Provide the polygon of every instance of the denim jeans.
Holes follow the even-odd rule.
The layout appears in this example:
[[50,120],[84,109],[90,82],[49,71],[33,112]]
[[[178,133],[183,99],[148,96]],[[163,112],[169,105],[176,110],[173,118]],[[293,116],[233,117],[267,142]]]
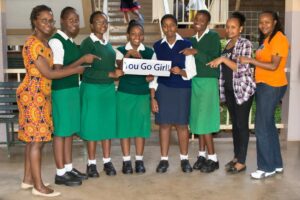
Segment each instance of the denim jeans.
[[257,148],[257,161],[258,169],[267,172],[271,172],[275,171],[275,168],[282,168],[283,166],[280,148],[279,137],[277,129],[275,125],[275,110],[280,101],[286,92],[287,86],[277,87],[273,87],[263,83],[258,83],[256,90],[256,105],[255,128],[255,132],[257,140],[256,142]]
[[236,101],[233,90],[226,90],[225,88],[226,107],[227,106],[230,116],[232,124],[232,133],[234,149],[234,158],[236,158],[239,163],[244,164],[245,164],[246,160],[248,146],[249,140],[249,115],[253,100],[253,96],[250,97],[247,101],[240,105],[237,104]]

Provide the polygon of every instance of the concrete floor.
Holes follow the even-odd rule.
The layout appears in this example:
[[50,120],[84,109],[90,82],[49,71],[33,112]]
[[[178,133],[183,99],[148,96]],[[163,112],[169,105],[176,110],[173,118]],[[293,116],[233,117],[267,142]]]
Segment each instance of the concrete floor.
[[[52,148],[50,144],[45,147],[43,157],[43,178],[45,182],[49,182],[54,189],[61,192],[61,196],[54,199],[75,200],[95,199],[108,200],[134,200],[138,199],[145,200],[191,200],[195,199],[220,200],[233,200],[237,199],[248,200],[300,200],[300,175],[299,171],[300,161],[300,142],[288,142],[286,146],[282,151],[285,167],[284,173],[264,180],[251,180],[249,174],[256,169],[256,161],[255,142],[250,142],[249,147],[246,172],[234,175],[226,174],[223,165],[232,158],[232,143],[229,141],[223,141],[217,140],[215,144],[216,149],[220,163],[220,169],[210,174],[205,174],[198,171],[194,171],[188,175],[181,172],[177,145],[173,143],[170,148],[170,166],[169,171],[165,174],[158,174],[154,171],[159,160],[159,146],[151,142],[147,142],[144,158],[147,171],[144,175],[123,175],[121,171],[122,160],[120,148],[117,141],[115,141],[112,150],[112,160],[117,170],[117,176],[113,177],[106,176],[102,170],[102,161],[100,158],[101,153],[98,149],[98,170],[100,172],[100,178],[90,179],[84,181],[82,186],[74,187],[59,186],[54,184],[55,167],[52,152]],[[19,186],[21,182],[23,173],[23,152],[24,146],[18,145],[12,148],[12,157],[7,159],[6,148],[0,148],[0,200],[39,199],[45,199],[32,196],[30,190],[21,190]],[[77,169],[85,171],[87,157],[81,142],[74,145],[74,164]],[[190,153],[189,153],[191,164],[195,163],[197,152],[197,142],[193,140],[190,144]]]

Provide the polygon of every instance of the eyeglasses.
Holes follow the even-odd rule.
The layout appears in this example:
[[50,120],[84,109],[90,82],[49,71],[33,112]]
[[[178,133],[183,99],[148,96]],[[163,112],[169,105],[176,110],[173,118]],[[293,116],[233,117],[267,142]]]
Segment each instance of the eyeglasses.
[[52,26],[54,26],[56,22],[55,20],[54,20],[40,19],[41,23],[44,25],[48,25],[48,24]]
[[95,21],[94,23],[97,25],[107,25],[109,23],[106,21]]

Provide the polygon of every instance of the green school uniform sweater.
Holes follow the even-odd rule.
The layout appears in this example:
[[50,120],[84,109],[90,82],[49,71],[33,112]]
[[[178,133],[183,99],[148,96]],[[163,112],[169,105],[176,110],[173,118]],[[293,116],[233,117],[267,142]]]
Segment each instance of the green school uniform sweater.
[[[149,94],[149,84],[146,80],[146,76],[140,75],[125,75],[120,78],[119,86],[118,87],[118,91],[128,93],[141,95],[145,94]],[[144,51],[139,51],[143,59],[151,59],[154,53],[154,52],[151,48],[147,47],[146,46]],[[123,46],[116,48],[124,55],[126,55],[127,51],[125,48],[125,46]]]
[[[79,48],[78,47],[75,43],[68,39],[69,40],[65,40],[60,34],[56,33],[52,38],[54,38],[60,40],[63,46],[64,51],[63,66],[64,67],[74,62],[79,59],[82,55]],[[57,90],[75,87],[79,87],[78,78],[78,74],[75,74],[64,78],[58,79],[54,79],[52,82],[52,90]]]
[[90,68],[86,68],[83,74],[83,79],[82,81],[86,83],[99,84],[108,84],[113,83],[114,80],[108,76],[109,72],[111,72],[115,70],[115,66],[116,54],[110,43],[108,43],[105,45],[101,44],[99,41],[93,42],[93,41],[90,37],[87,37],[87,38],[83,40],[80,46],[81,52],[84,54],[93,54],[101,58],[101,60],[97,59],[94,59],[93,63],[92,63]]
[[220,39],[218,33],[215,32],[210,30],[208,33],[203,36],[199,42],[197,41],[195,37],[191,37],[190,40],[192,43],[193,48],[197,49],[198,53],[193,57],[195,57],[197,74],[196,77],[214,77],[219,78],[220,72],[219,73],[219,68],[211,68],[208,66],[206,66],[207,63],[220,56],[221,54],[221,48]]

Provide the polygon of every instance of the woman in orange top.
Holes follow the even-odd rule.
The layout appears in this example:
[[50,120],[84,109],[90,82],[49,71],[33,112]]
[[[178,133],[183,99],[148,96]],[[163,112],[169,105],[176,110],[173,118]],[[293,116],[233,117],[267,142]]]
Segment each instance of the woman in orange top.
[[240,57],[240,61],[243,63],[250,63],[256,66],[256,70],[255,73],[257,86],[256,93],[256,107],[255,126],[257,142],[257,171],[251,173],[251,177],[255,179],[261,179],[283,172],[283,165],[281,156],[279,138],[277,129],[275,125],[275,118],[274,120],[275,109],[286,92],[287,86],[287,80],[285,70],[289,48],[288,38],[283,33],[280,22],[276,13],[271,11],[266,11],[261,13],[259,19],[260,41],[260,46],[256,53],[256,59],[250,58]]
[[22,53],[24,60],[24,64],[26,69],[26,73],[25,77],[17,90],[17,100],[19,111],[19,129],[18,138],[26,143],[25,152],[24,177],[21,186],[22,189],[32,189],[32,194],[42,196],[51,197],[60,195],[60,193],[55,191],[48,187],[49,184],[44,184],[41,177],[41,152],[45,142],[51,141],[51,135],[53,130],[53,126],[51,112],[51,80],[49,79],[59,78],[83,72],[84,68],[79,65],[85,62],[90,64],[95,56],[89,55],[83,57],[77,64],[64,69],[59,69],[55,70],[52,68],[53,64],[53,59],[52,52],[48,44],[48,39],[52,34],[54,30],[54,21],[52,12],[50,8],[44,5],[33,7],[30,18],[33,32],[26,41]]

